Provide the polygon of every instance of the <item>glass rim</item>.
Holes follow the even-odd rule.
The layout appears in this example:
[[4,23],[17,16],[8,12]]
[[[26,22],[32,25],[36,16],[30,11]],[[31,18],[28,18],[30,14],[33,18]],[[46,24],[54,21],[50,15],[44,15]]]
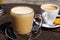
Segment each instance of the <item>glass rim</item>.
[[[28,13],[25,14],[30,14],[35,11],[34,10],[34,9],[28,6],[14,6],[16,7],[12,7],[11,10],[11,14],[17,14],[18,16],[19,13],[12,12],[12,9],[18,7],[27,7],[31,9],[32,9],[32,11]],[[26,15],[22,13],[22,14],[19,15]]]
[[[56,4],[42,4],[40,8],[45,11],[52,11],[59,10],[59,6]],[[44,6],[54,6],[58,8],[54,10],[46,10],[42,8]]]

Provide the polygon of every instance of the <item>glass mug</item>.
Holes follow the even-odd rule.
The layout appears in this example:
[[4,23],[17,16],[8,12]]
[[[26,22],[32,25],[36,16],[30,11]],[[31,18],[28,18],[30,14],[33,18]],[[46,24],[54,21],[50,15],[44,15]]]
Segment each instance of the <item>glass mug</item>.
[[[37,21],[38,19],[37,18],[41,18],[41,15],[38,14],[35,15],[35,17],[34,17],[34,10],[31,8],[26,6],[18,6],[11,9],[11,14],[10,14],[12,19],[12,24],[13,24],[13,31],[14,31],[14,33],[16,35],[16,37],[20,39],[21,38],[22,39],[28,38],[28,40],[35,39],[32,36],[35,36],[32,33],[34,33],[34,31],[37,31],[35,30],[35,27],[33,27],[34,25],[38,25],[36,26],[38,28],[39,32],[38,31],[35,33],[39,35],[36,35],[36,37],[35,38],[37,38],[40,35],[40,28],[41,28],[42,20],[39,21]],[[8,35],[5,30],[5,33]],[[10,39],[11,37],[9,37]],[[24,37],[26,37],[24,38]],[[38,27],[37,26],[38,26]],[[33,30],[33,31],[32,31]],[[12,39],[13,39],[13,38]]]

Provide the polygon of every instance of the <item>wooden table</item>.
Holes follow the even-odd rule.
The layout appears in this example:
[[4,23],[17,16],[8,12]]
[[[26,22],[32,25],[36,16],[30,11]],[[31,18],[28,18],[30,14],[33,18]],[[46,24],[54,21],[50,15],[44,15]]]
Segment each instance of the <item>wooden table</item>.
[[[35,12],[35,14],[41,13],[42,14],[40,7],[40,5],[29,4],[25,4],[15,3],[11,4],[13,3],[9,4],[5,4],[6,8],[8,12],[6,13],[5,14],[5,15],[0,17],[0,31],[1,29],[0,33],[1,35],[0,36],[2,36],[0,39],[0,40],[7,40],[7,38],[6,38],[4,33],[5,29],[7,26],[2,26],[4,23],[11,22],[11,18],[9,14],[10,13],[10,9],[15,6],[28,6],[33,8]],[[56,28],[52,29],[42,28],[42,32],[40,36],[36,39],[34,40],[60,40],[60,28]],[[59,14],[60,14],[60,13],[59,12]],[[1,39],[1,38],[2,38],[3,39]]]

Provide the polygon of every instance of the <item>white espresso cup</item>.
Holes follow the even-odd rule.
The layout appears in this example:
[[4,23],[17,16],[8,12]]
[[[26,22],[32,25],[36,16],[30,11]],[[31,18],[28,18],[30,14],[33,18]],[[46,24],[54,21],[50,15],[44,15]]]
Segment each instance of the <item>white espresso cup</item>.
[[[43,17],[46,24],[52,25],[55,20],[56,17],[57,17],[59,11],[59,7],[56,4],[43,4],[43,5],[41,5],[41,8],[45,12],[43,13],[44,14]],[[45,14],[44,13],[45,13]]]

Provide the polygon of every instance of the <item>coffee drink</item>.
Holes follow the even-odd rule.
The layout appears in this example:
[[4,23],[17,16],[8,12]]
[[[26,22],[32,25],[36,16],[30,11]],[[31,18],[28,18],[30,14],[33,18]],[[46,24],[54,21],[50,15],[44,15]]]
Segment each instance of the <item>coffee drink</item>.
[[44,4],[40,6],[42,7],[40,8],[44,11],[43,15],[45,16],[44,19],[45,23],[51,25],[52,25],[58,14],[59,10],[59,6],[55,4]]
[[24,6],[17,6],[19,7],[15,7],[11,9],[11,14],[13,26],[13,30],[17,33],[15,34],[26,34],[31,32],[33,23],[34,12],[32,8]]
[[47,7],[46,5],[42,7],[44,10],[56,10],[58,8],[56,6],[52,6],[48,5]]

